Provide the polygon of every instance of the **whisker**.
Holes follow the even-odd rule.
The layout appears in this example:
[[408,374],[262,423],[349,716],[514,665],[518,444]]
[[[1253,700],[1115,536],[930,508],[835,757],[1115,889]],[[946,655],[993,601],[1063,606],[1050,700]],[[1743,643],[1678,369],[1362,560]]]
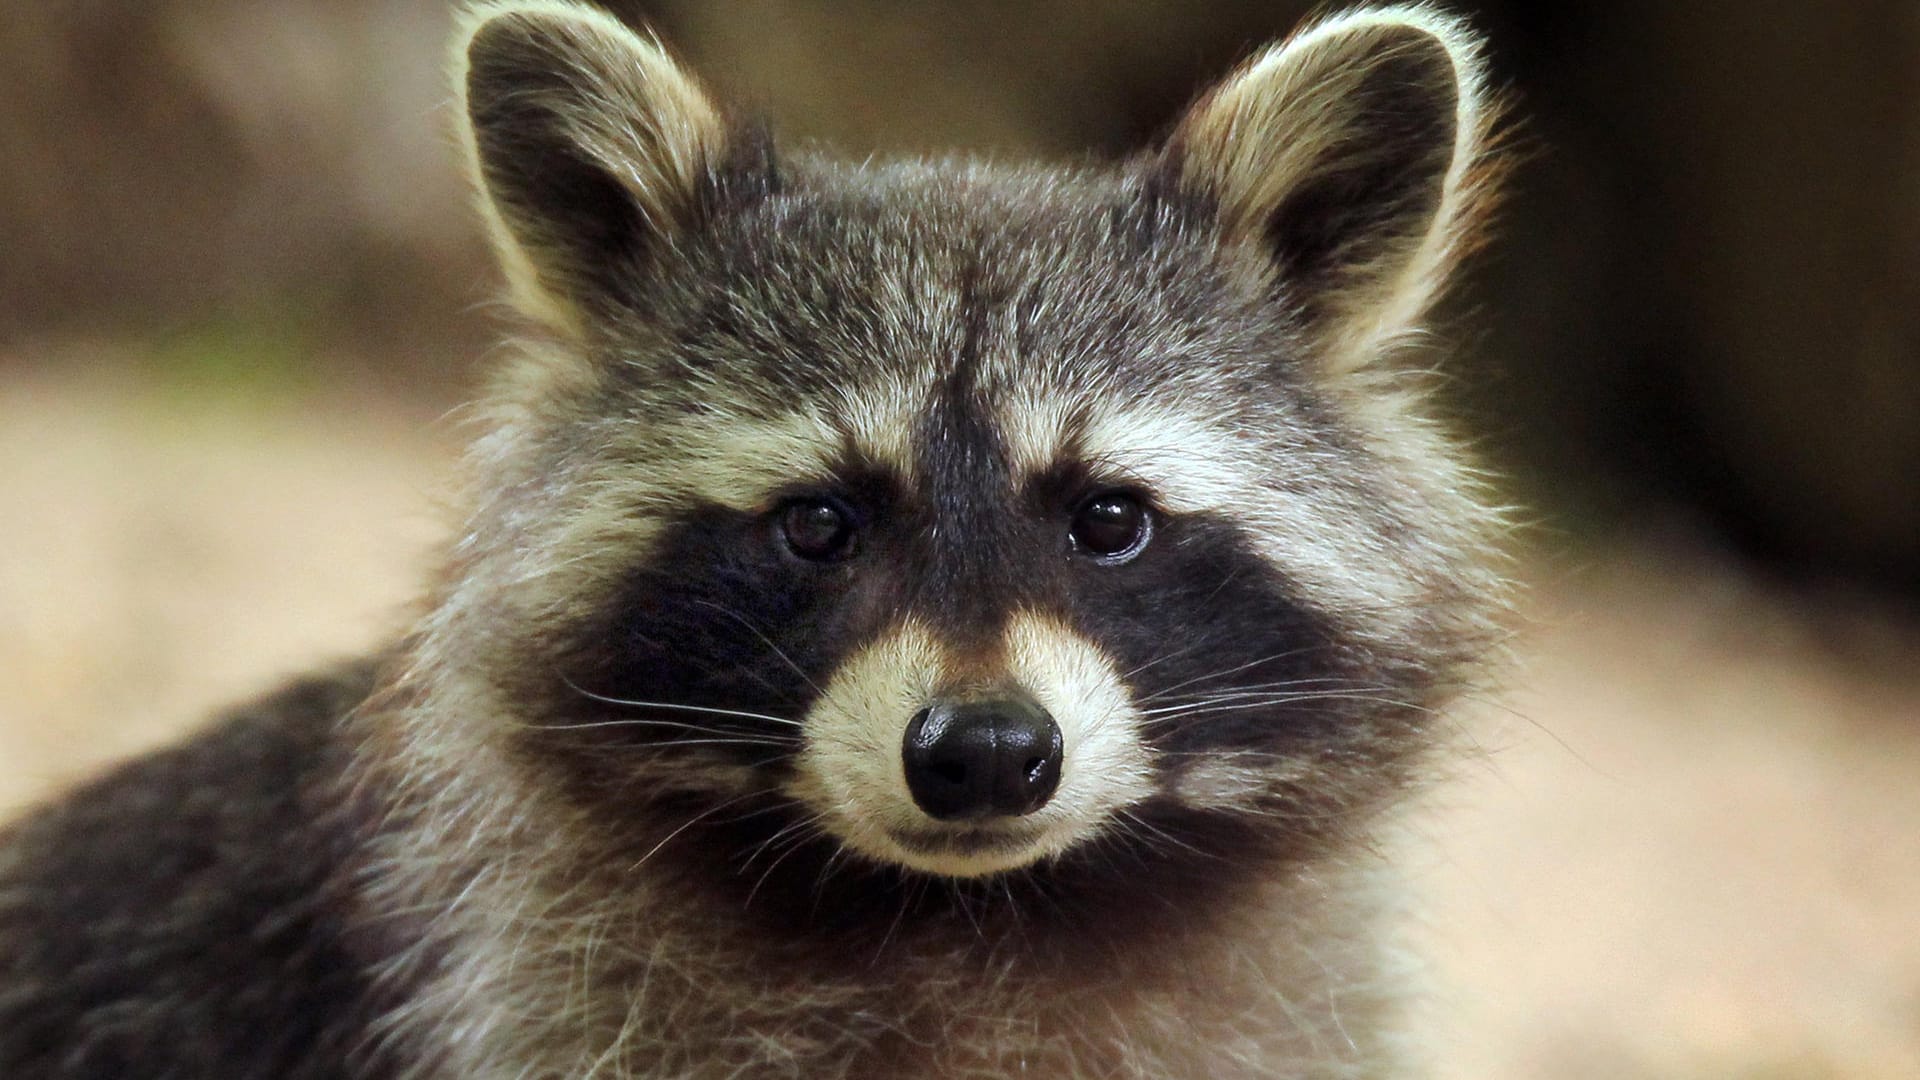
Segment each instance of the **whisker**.
[[1437,711],[1415,703],[1365,694],[1326,692],[1214,703],[1200,703],[1167,713],[1157,719],[1172,719],[1212,713],[1239,710],[1249,711],[1279,706],[1312,702],[1335,701],[1361,702],[1393,706],[1433,714]]
[[[1201,703],[1153,717],[1167,734],[1180,734],[1200,726],[1194,718],[1219,716],[1223,714],[1250,713],[1279,706],[1321,701],[1353,701],[1397,707],[1444,719],[1447,713],[1409,701],[1356,693],[1321,692],[1310,694],[1283,696],[1273,698],[1212,704]],[[1175,725],[1169,721],[1182,721]]]
[[1342,676],[1293,678],[1259,683],[1240,684],[1229,688],[1211,691],[1192,691],[1180,694],[1155,694],[1156,700],[1173,701],[1188,701],[1225,695],[1253,692],[1266,692],[1297,688],[1307,688],[1327,686],[1349,687],[1359,689],[1370,689],[1369,684],[1359,683]]
[[548,732],[558,732],[612,728],[660,728],[694,734],[733,738],[749,739],[766,745],[783,747],[788,744],[771,736],[758,736],[748,731],[706,727],[677,721],[636,718],[568,724],[529,724],[519,725],[525,730]]
[[757,791],[750,791],[716,804],[695,815],[670,832],[643,855],[629,868],[628,873],[636,872],[673,840],[699,822],[728,807],[761,794]]
[[1205,851],[1155,825],[1131,811],[1121,810],[1118,816],[1134,829],[1150,834],[1160,841],[1177,847],[1203,858],[1217,860],[1223,858],[1219,854]]
[[695,603],[713,609],[733,619],[757,637],[778,658],[805,681],[818,694],[824,695],[824,691],[796,662],[746,617],[720,604],[710,601],[700,600]]
[[1143,711],[1142,716],[1170,718],[1234,707],[1255,708],[1292,703],[1331,700],[1363,701],[1417,709],[1424,712],[1435,711],[1419,704],[1381,696],[1385,692],[1360,689],[1279,691],[1224,695]]
[[706,706],[619,698],[596,693],[580,687],[565,675],[560,674],[561,681],[581,695],[597,702],[626,707],[680,711],[753,720],[791,726],[797,728],[803,726],[799,721],[763,713]]
[[786,744],[766,739],[742,738],[709,738],[704,739],[673,740],[660,744],[664,748],[699,746],[743,746],[783,750],[787,749]]
[[813,895],[811,911],[811,917],[818,917],[820,913],[820,904],[824,901],[827,884],[840,866],[849,857],[846,847],[836,847],[824,861],[813,885]]
[[824,813],[814,813],[800,819],[790,822],[756,845],[742,863],[740,868],[743,873],[762,855],[780,844],[782,840],[797,834],[822,820]]
[[1197,641],[1182,648],[1167,652],[1134,667],[1121,675],[1121,680],[1126,681],[1146,670],[1161,663],[1187,655],[1204,646],[1207,642]]
[[783,845],[783,849],[768,865],[758,878],[743,902],[743,907],[750,906],[754,898],[779,866],[788,858],[801,849],[807,840],[820,833],[817,824],[824,815],[816,814],[785,827],[760,846],[749,860],[748,864],[783,835],[791,834]]
[[1193,684],[1227,677],[1260,665],[1294,657],[1324,647],[1320,645],[1314,645],[1293,649],[1254,659],[1233,667],[1192,677],[1167,687],[1163,687],[1141,698],[1142,702],[1159,698],[1171,692]]
[[1240,759],[1282,761],[1291,762],[1305,760],[1302,754],[1296,752],[1257,750],[1245,748],[1225,748],[1220,749],[1172,750],[1155,750],[1155,756],[1165,758],[1186,757],[1235,760]]
[[928,887],[925,880],[898,888],[900,904],[869,963],[870,967],[878,964],[886,949],[900,928],[910,907],[917,905],[924,896]]

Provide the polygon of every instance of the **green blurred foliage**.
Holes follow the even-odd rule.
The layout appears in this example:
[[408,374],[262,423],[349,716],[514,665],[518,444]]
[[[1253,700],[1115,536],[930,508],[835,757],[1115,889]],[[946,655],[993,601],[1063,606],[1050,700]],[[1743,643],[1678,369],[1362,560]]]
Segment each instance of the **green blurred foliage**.
[[320,343],[325,314],[308,304],[255,302],[239,309],[218,311],[158,334],[138,360],[163,396],[243,406],[294,397],[323,380]]

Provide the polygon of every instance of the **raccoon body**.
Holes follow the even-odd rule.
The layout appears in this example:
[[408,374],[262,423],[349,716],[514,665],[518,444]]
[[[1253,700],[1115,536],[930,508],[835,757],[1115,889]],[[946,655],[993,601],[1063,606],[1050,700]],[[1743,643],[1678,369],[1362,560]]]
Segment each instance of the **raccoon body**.
[[1488,113],[1471,36],[1425,7],[1362,12],[1320,22],[1257,58],[1196,106],[1162,147],[1114,169],[1023,169],[966,161],[847,164],[786,148],[726,115],[655,45],[591,8],[514,2],[475,10],[461,44],[459,74],[482,205],[528,328],[472,454],[473,509],[417,626],[380,657],[282,692],[181,747],[130,765],[13,826],[0,847],[0,1073],[11,1076],[1403,1076],[1393,1017],[1407,983],[1385,942],[1395,889],[1378,849],[1394,808],[1445,748],[1436,714],[1475,676],[1501,610],[1493,522],[1458,451],[1427,421],[1401,353],[1478,219]]

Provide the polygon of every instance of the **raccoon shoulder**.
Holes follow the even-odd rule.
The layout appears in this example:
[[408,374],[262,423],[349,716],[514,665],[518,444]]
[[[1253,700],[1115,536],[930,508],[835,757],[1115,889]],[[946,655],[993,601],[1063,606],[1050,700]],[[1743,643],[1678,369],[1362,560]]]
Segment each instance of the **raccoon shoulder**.
[[342,1024],[343,1006],[363,1000],[362,980],[341,939],[342,902],[335,886],[347,830],[334,793],[345,754],[335,734],[340,721],[373,687],[371,662],[300,680],[233,712],[188,742],[118,767],[0,832],[0,1075],[16,1078],[129,1076],[342,1077],[360,1036]]

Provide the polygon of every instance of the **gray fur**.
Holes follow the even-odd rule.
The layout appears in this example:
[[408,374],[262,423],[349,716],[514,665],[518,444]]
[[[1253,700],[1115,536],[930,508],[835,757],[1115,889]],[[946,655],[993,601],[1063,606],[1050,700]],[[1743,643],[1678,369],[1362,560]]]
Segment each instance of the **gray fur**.
[[[600,13],[545,1],[477,8],[458,62],[481,201],[529,328],[520,358],[501,374],[472,456],[473,508],[418,625],[376,661],[294,689],[38,811],[0,838],[0,1074],[325,1077],[1400,1076],[1408,1067],[1393,1032],[1408,980],[1388,943],[1396,893],[1381,851],[1396,808],[1447,747],[1435,716],[1477,678],[1503,609],[1494,515],[1400,354],[1479,218],[1488,116],[1471,36],[1424,7],[1329,19],[1258,59],[1195,108],[1167,148],[1112,169],[1012,168],[966,161],[845,163],[785,152],[723,114],[661,50]],[[898,727],[928,693],[1015,678],[1068,730],[1068,775],[1036,821],[1047,837],[998,861],[914,862],[877,825],[915,812],[897,789]],[[871,541],[896,553],[844,571],[848,600],[780,649],[751,602],[709,603],[689,583],[747,579],[784,493],[848,484],[852,472],[894,493]],[[1165,526],[1165,561],[1204,547],[1227,560],[1128,580],[1030,551],[1058,511],[1037,493],[1064,469],[1142,493]],[[736,693],[789,678],[787,697],[702,715],[716,739],[619,741],[689,717],[695,698],[643,704],[609,692],[621,677],[649,687],[680,654],[725,646]],[[1234,668],[1148,682],[1225,639],[1217,622],[1302,643],[1282,683],[1233,683]],[[1169,627],[1110,583],[1124,580],[1217,605]],[[1404,168],[1389,205],[1367,205],[1381,168]],[[1387,134],[1419,145],[1355,151]],[[789,826],[755,835],[756,813]]]

